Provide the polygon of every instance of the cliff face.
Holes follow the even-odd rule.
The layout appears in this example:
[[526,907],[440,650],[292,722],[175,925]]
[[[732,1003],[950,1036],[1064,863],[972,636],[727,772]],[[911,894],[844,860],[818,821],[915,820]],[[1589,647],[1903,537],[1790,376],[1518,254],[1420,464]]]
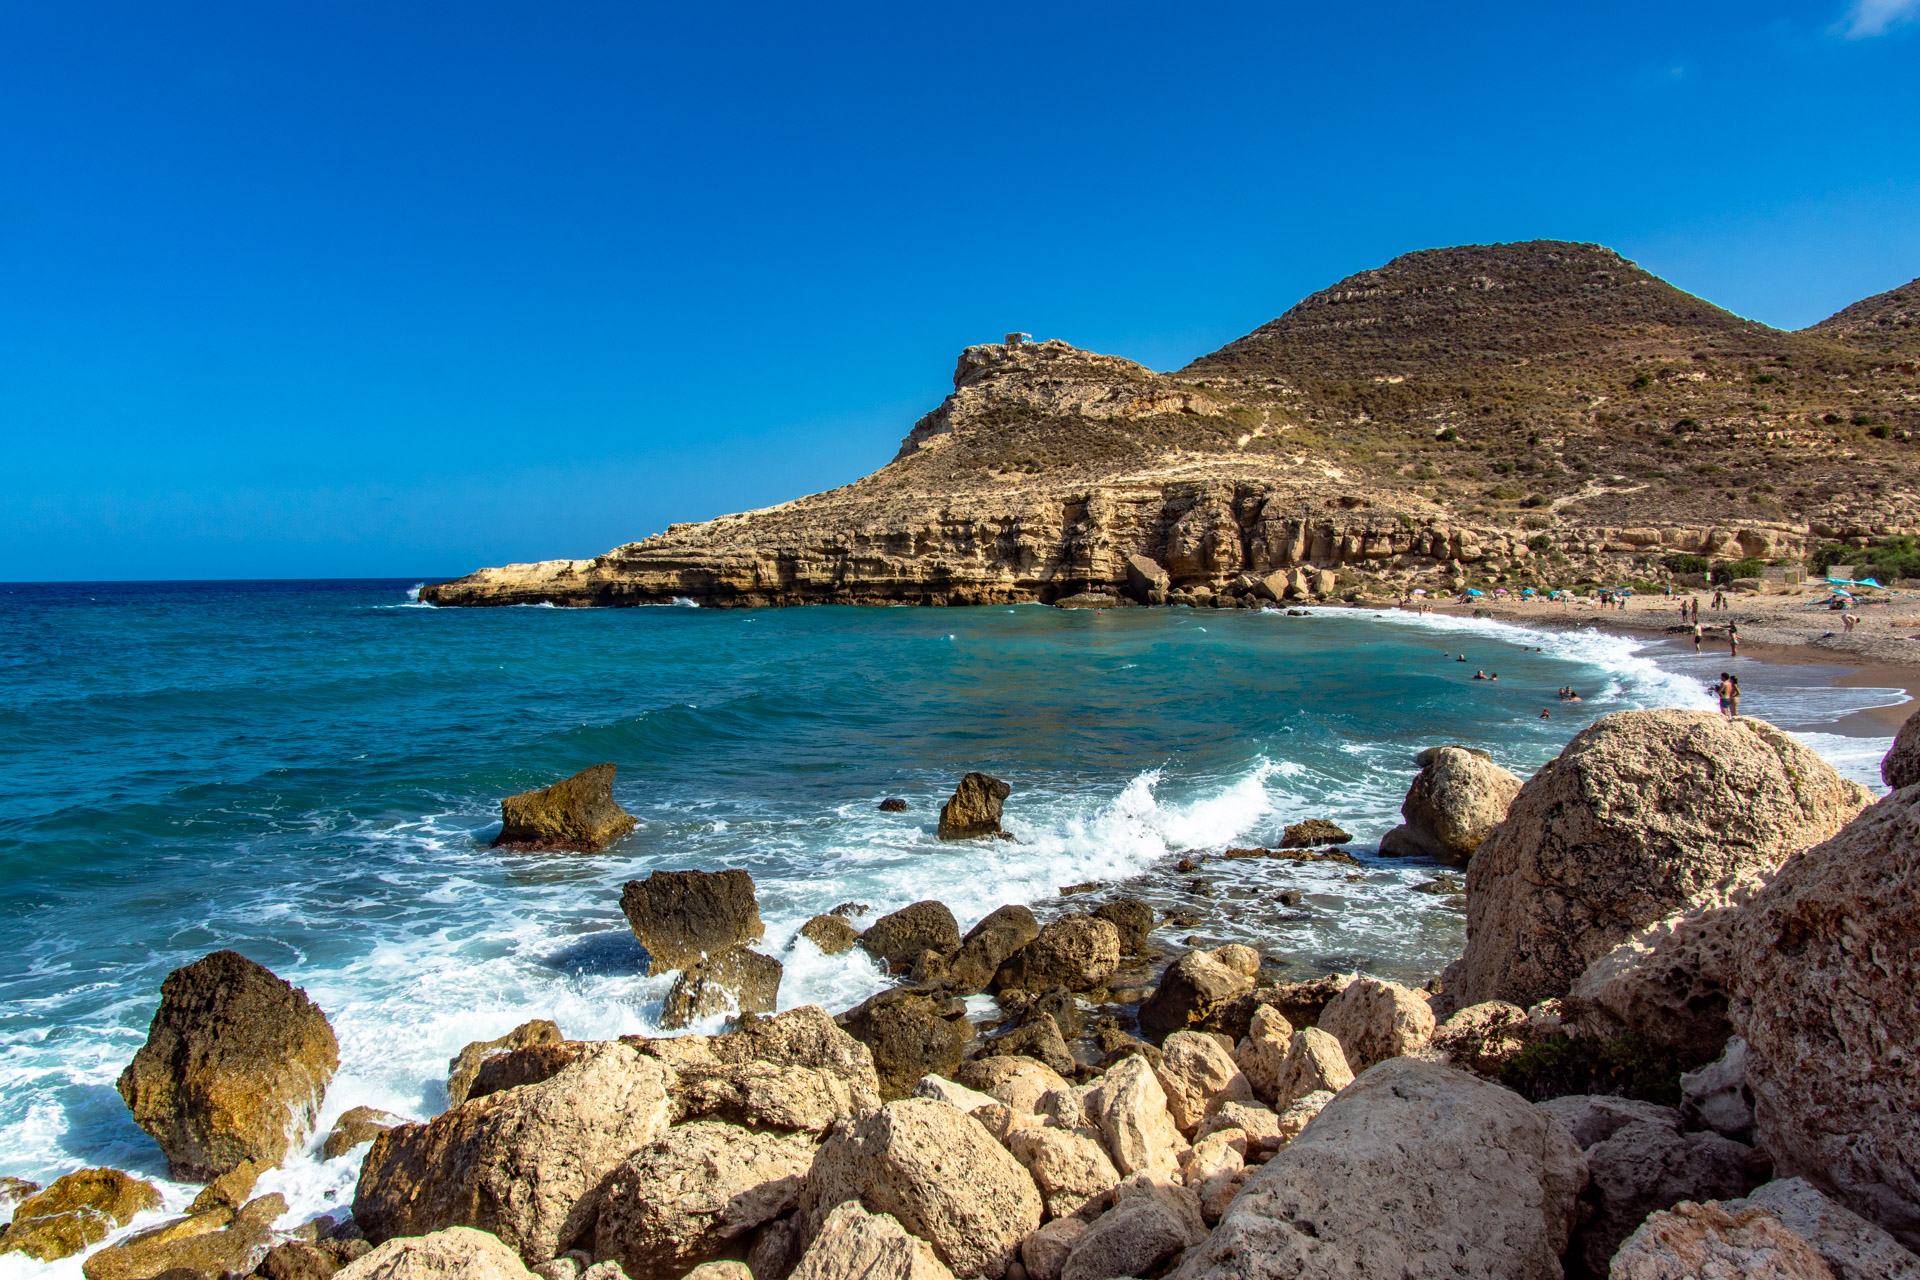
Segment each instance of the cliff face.
[[961,353],[950,397],[911,428],[893,462],[854,484],[773,507],[670,529],[594,558],[492,568],[422,592],[434,604],[851,603],[974,604],[1053,600],[1090,589],[1148,594],[1130,554],[1162,565],[1173,599],[1203,602],[1222,592],[1274,596],[1397,591],[1409,586],[1657,576],[1668,552],[1797,559],[1818,541],[1920,530],[1911,434],[1920,426],[1915,368],[1815,331],[1793,335],[1754,324],[1687,295],[1597,246],[1539,243],[1419,252],[1345,281],[1173,376],[1057,341],[984,344]]

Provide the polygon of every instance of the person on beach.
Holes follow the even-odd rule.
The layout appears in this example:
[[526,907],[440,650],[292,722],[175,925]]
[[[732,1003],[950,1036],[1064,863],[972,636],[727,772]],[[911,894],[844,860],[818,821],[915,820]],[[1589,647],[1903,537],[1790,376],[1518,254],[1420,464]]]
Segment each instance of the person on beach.
[[1728,636],[1730,647],[1730,655],[1737,656],[1739,641],[1737,625],[1734,621],[1730,620],[1728,624]]
[[1697,618],[1697,609],[1692,627],[1692,637],[1696,654],[1700,654],[1703,638],[1703,629]]
[[1854,630],[1857,624],[1857,619],[1852,613],[1843,614],[1843,629],[1847,634],[1851,634]]

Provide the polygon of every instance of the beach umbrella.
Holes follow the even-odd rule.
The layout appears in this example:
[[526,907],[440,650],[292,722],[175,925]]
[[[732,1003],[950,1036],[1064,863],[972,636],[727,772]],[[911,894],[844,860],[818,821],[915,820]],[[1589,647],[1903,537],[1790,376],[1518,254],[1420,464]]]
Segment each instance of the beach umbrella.
[[1478,589],[1469,588],[1467,592],[1468,596],[1479,597],[1484,595],[1484,593]]

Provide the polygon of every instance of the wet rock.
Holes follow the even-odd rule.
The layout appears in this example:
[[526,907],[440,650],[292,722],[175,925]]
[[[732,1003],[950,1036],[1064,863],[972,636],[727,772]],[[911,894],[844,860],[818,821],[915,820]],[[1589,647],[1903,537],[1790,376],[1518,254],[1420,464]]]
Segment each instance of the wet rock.
[[1163,1059],[1161,1051],[1156,1047],[1117,1028],[1109,1027],[1098,1030],[1094,1035],[1094,1043],[1102,1055],[1097,1065],[1099,1069],[1104,1071],[1127,1056],[1139,1055],[1145,1057],[1150,1066],[1157,1070]]
[[969,772],[963,778],[952,797],[941,808],[937,834],[942,841],[1004,835],[1001,826],[1002,807],[1011,790],[1009,783],[978,772]]
[[784,969],[780,961],[739,945],[684,968],[665,998],[660,1023],[661,1029],[677,1029],[691,1025],[696,1019],[722,1013],[738,1012],[771,1013],[777,1006],[777,995]]
[[1747,1086],[1747,1046],[1743,1039],[1734,1036],[1727,1043],[1720,1058],[1695,1071],[1681,1074],[1680,1080],[1682,1097],[1681,1114],[1689,1128],[1712,1131],[1741,1142],[1752,1143],[1754,1115],[1753,1097]]
[[1037,1060],[1064,1078],[1075,1074],[1078,1067],[1054,1018],[1048,1014],[1042,1013],[1015,1030],[990,1041],[993,1054],[999,1056],[1024,1056]]
[[818,1005],[793,1008],[774,1017],[743,1014],[736,1030],[714,1037],[629,1038],[623,1042],[673,1068],[669,1086],[674,1124],[706,1117],[748,1127],[821,1133],[837,1121],[880,1105],[879,1083],[870,1049],[845,1032]]
[[1041,1224],[1042,1198],[1031,1176],[982,1126],[949,1105],[931,1099],[908,1098],[890,1102],[831,1136],[821,1148],[808,1178],[808,1215],[816,1240],[835,1206],[858,1199],[868,1211],[890,1214],[911,1234],[927,1241],[951,1271],[963,1276],[1001,1277],[1016,1259],[1019,1243]]
[[373,1141],[380,1133],[408,1122],[406,1118],[375,1108],[362,1106],[353,1108],[342,1114],[323,1143],[321,1155],[323,1159],[330,1160],[346,1153],[356,1146]]
[[380,1134],[362,1165],[352,1215],[369,1240],[379,1242],[460,1225],[491,1231],[529,1262],[545,1261],[585,1223],[571,1220],[578,1202],[630,1153],[659,1137],[670,1120],[669,1073],[661,1063],[620,1042],[590,1043],[575,1062],[550,1080],[475,1099],[426,1123],[406,1125]]
[[964,1003],[944,988],[902,987],[881,992],[835,1019],[842,1029],[871,1050],[882,1101],[907,1097],[921,1078],[931,1073],[954,1079],[961,1066],[964,1050],[972,1035]]
[[161,1207],[161,1195],[153,1185],[111,1168],[88,1168],[64,1175],[43,1189],[26,1196],[15,1204],[11,1221],[0,1238],[0,1255],[18,1252],[44,1263],[74,1255],[106,1238],[114,1230],[127,1224],[135,1214]]
[[219,951],[167,975],[146,1042],[119,1078],[117,1088],[137,1123],[160,1143],[174,1178],[206,1181],[250,1158],[277,1165],[314,1124],[326,1085],[338,1067],[338,1044],[324,1014],[306,995],[256,963],[232,951]]
[[1452,746],[1422,751],[1423,766],[1402,803],[1403,824],[1386,833],[1379,850],[1386,856],[1424,856],[1465,863],[1504,818],[1523,782],[1516,775],[1496,765],[1483,753]]
[[706,957],[763,938],[766,929],[759,916],[754,885],[749,873],[738,868],[714,872],[695,870],[653,872],[645,881],[628,881],[622,890],[621,905],[630,927],[649,954],[648,975],[685,969]]
[[1284,1016],[1269,1005],[1260,1005],[1250,1020],[1248,1032],[1241,1040],[1233,1054],[1234,1063],[1239,1068],[1255,1096],[1271,1103],[1276,1097],[1279,1077],[1291,1046],[1294,1029]]
[[961,940],[956,920],[945,904],[932,900],[922,900],[880,918],[860,936],[860,946],[887,965],[912,965],[928,950],[948,955],[959,948]]
[[505,1035],[492,1040],[471,1042],[449,1061],[447,1088],[450,1107],[457,1107],[468,1099],[472,1085],[483,1064],[491,1057],[531,1046],[563,1044],[564,1038],[556,1023],[545,1019],[535,1019],[519,1025]]
[[458,1226],[417,1236],[388,1240],[336,1274],[336,1280],[482,1280],[537,1280],[511,1248],[488,1232]]
[[1217,1104],[1231,1102],[1252,1102],[1255,1092],[1231,1055],[1209,1034],[1187,1031],[1170,1034],[1162,1044],[1163,1062],[1155,1074],[1167,1098],[1167,1108],[1178,1130],[1190,1134]]
[[827,914],[813,916],[798,931],[796,938],[803,937],[814,943],[823,954],[830,956],[839,955],[851,950],[858,940],[860,934],[843,917]]
[[798,1205],[816,1149],[808,1134],[756,1132],[720,1122],[697,1121],[675,1126],[629,1156],[601,1184],[592,1233],[594,1258],[616,1260],[632,1280],[680,1276],[693,1267],[717,1258],[758,1227]]
[[1609,1264],[1611,1280],[1832,1280],[1833,1273],[1813,1247],[1790,1230],[1765,1208],[1751,1207],[1732,1212],[1717,1204],[1684,1203],[1650,1216],[1624,1244]]
[[1356,979],[1322,1011],[1318,1026],[1340,1042],[1349,1066],[1358,1073],[1385,1059],[1412,1053],[1424,1047],[1435,1032],[1435,1020],[1427,1001],[1419,994],[1399,984],[1365,977]]
[[1371,1275],[1383,1268],[1400,1277],[1496,1276],[1516,1280],[1557,1280],[1586,1174],[1572,1139],[1510,1091],[1437,1064],[1399,1057],[1380,1064],[1326,1105],[1311,1125],[1251,1177],[1214,1232],[1179,1266],[1178,1280],[1271,1280],[1279,1276]]
[[1527,1011],[1503,1001],[1487,1001],[1456,1011],[1435,1030],[1429,1044],[1452,1065],[1486,1076],[1496,1076],[1501,1068],[1524,1051],[1531,1039]]
[[1318,1027],[1308,1027],[1296,1032],[1290,1042],[1288,1054],[1280,1069],[1275,1086],[1274,1107],[1283,1112],[1296,1100],[1318,1090],[1337,1094],[1353,1081],[1354,1077],[1338,1040]]
[[0,1208],[5,1208],[11,1211],[11,1207],[41,1190],[41,1185],[26,1179],[10,1176],[0,1176]]
[[1065,915],[1046,925],[1034,940],[1012,955],[999,969],[994,980],[995,989],[1019,989],[1037,991],[1059,985],[1076,992],[1101,987],[1120,965],[1120,942],[1118,930],[1111,922],[1084,915]]
[[976,924],[959,942],[958,950],[945,965],[944,976],[953,986],[957,994],[966,995],[986,990],[1002,965],[1012,956],[1039,936],[1040,927],[1031,910],[1023,905],[1011,904],[998,908]]
[[249,1200],[253,1189],[261,1176],[270,1166],[258,1161],[248,1160],[210,1181],[195,1198],[188,1208],[188,1214],[197,1214],[218,1208],[237,1210]]
[[1764,1208],[1818,1252],[1839,1280],[1920,1280],[1920,1258],[1900,1245],[1891,1234],[1826,1197],[1804,1179],[1792,1178],[1765,1183],[1742,1200],[1731,1201],[1721,1206],[1731,1213],[1747,1207]]
[[1005,1144],[1012,1155],[1030,1173],[1042,1196],[1046,1214],[1054,1219],[1076,1215],[1092,1216],[1105,1206],[1107,1195],[1120,1181],[1120,1176],[1101,1144],[1063,1127],[1034,1126],[1011,1131]]
[[1088,1223],[1079,1217],[1060,1217],[1046,1223],[1021,1244],[1021,1257],[1030,1280],[1057,1280],[1074,1245],[1088,1228]]
[[1122,956],[1145,957],[1153,951],[1149,936],[1155,922],[1153,910],[1148,904],[1136,898],[1122,897],[1105,903],[1093,910],[1094,917],[1109,922],[1118,931]]
[[964,1063],[955,1077],[960,1084],[993,1097],[1020,1112],[1033,1113],[1041,1097],[1050,1091],[1070,1088],[1069,1083],[1052,1069],[1035,1059],[1018,1056],[989,1056]]
[[1465,896],[1465,883],[1454,876],[1444,875],[1412,886],[1413,891],[1438,896]]
[[1162,1037],[1171,1032],[1185,1029],[1203,1021],[1217,1006],[1252,989],[1252,979],[1201,952],[1191,952],[1178,960],[1166,970],[1152,996],[1140,1006],[1139,1019],[1141,1028],[1149,1037]]
[[895,797],[889,797],[882,800],[878,806],[879,811],[886,812],[906,812],[908,808],[907,802],[903,799]]
[[1584,1151],[1591,1148],[1627,1127],[1638,1124],[1651,1125],[1677,1135],[1683,1131],[1682,1119],[1678,1110],[1643,1101],[1610,1095],[1567,1095],[1532,1104],[1540,1111],[1558,1122]]
[[1752,1149],[1711,1133],[1676,1133],[1663,1124],[1629,1124],[1585,1151],[1591,1182],[1586,1197],[1594,1207],[1593,1215],[1578,1229],[1575,1242],[1591,1271],[1601,1274],[1622,1243],[1651,1214],[1684,1201],[1726,1200],[1745,1195],[1757,1181],[1752,1171]]
[[269,1248],[271,1224],[289,1208],[284,1198],[275,1193],[255,1200],[236,1211],[224,1207],[170,1222],[140,1233],[90,1254],[81,1270],[86,1280],[143,1280],[180,1270],[206,1277],[246,1274],[254,1270]]
[[952,1280],[952,1273],[927,1241],[909,1234],[890,1213],[869,1213],[858,1200],[849,1199],[833,1206],[788,1280]]
[[1178,1171],[1178,1151],[1185,1145],[1168,1109],[1166,1095],[1152,1068],[1141,1058],[1134,1055],[1113,1066],[1085,1095],[1085,1109],[1101,1132],[1117,1169],[1124,1175],[1143,1173],[1161,1179],[1172,1178]]
[[1800,1176],[1886,1229],[1910,1249],[1920,1250],[1920,1054],[1920,1003],[1913,995],[1920,987],[1920,792],[1908,787],[1881,800],[1833,839],[1788,861],[1748,906],[1736,940],[1729,1021],[1747,1044],[1746,1076],[1754,1101],[1757,1142],[1773,1156],[1783,1176]]
[[1331,821],[1317,818],[1286,826],[1280,844],[1281,849],[1304,849],[1322,845],[1344,844],[1352,840],[1354,836]]
[[1464,956],[1446,972],[1445,988],[1459,1006],[1499,998],[1525,1007],[1564,994],[1584,969],[1639,928],[1684,905],[1691,897],[1744,867],[1769,869],[1837,832],[1870,797],[1798,741],[1763,722],[1692,711],[1652,710],[1613,713],[1580,732],[1559,756],[1524,783],[1505,819],[1475,854],[1468,868],[1468,935]]
[[543,788],[508,797],[501,802],[502,828],[492,847],[527,850],[599,851],[638,825],[613,798],[610,790],[616,774],[616,765],[605,763],[590,767],[565,780]]

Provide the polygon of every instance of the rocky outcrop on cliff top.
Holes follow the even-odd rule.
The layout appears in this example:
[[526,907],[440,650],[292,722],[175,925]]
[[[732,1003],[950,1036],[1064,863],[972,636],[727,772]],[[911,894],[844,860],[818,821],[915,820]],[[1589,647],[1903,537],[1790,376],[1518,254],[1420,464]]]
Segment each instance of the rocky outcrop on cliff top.
[[117,1087],[137,1123],[157,1140],[176,1178],[205,1181],[251,1159],[277,1164],[314,1123],[326,1085],[339,1065],[338,1044],[323,1012],[304,993],[235,951],[219,951],[167,975],[146,1042],[119,1077]]
[[1747,1044],[1747,1084],[1754,1098],[1757,1136],[1784,1175],[1800,1175],[1890,1231],[1910,1248],[1920,1249],[1920,1043],[1920,866],[1920,789],[1906,788],[1883,799],[1832,839],[1789,860],[1748,905],[1733,959],[1730,1021]]
[[1498,998],[1524,1007],[1565,993],[1584,969],[1641,927],[1676,909],[1727,875],[1749,867],[1767,870],[1837,832],[1872,797],[1799,742],[1762,721],[1689,710],[1618,712],[1596,721],[1523,785],[1503,822],[1476,852],[1468,868],[1468,935],[1464,956],[1446,971],[1444,989],[1458,1007]]
[[1418,758],[1421,768],[1401,806],[1405,822],[1387,833],[1380,845],[1382,855],[1422,855],[1464,863],[1505,816],[1522,783],[1518,777],[1493,763],[1487,753],[1450,745],[1421,751]]
[[508,797],[501,802],[503,826],[493,846],[523,850],[566,850],[594,853],[633,829],[637,822],[612,798],[611,787],[617,772],[614,763],[597,764],[549,786]]

